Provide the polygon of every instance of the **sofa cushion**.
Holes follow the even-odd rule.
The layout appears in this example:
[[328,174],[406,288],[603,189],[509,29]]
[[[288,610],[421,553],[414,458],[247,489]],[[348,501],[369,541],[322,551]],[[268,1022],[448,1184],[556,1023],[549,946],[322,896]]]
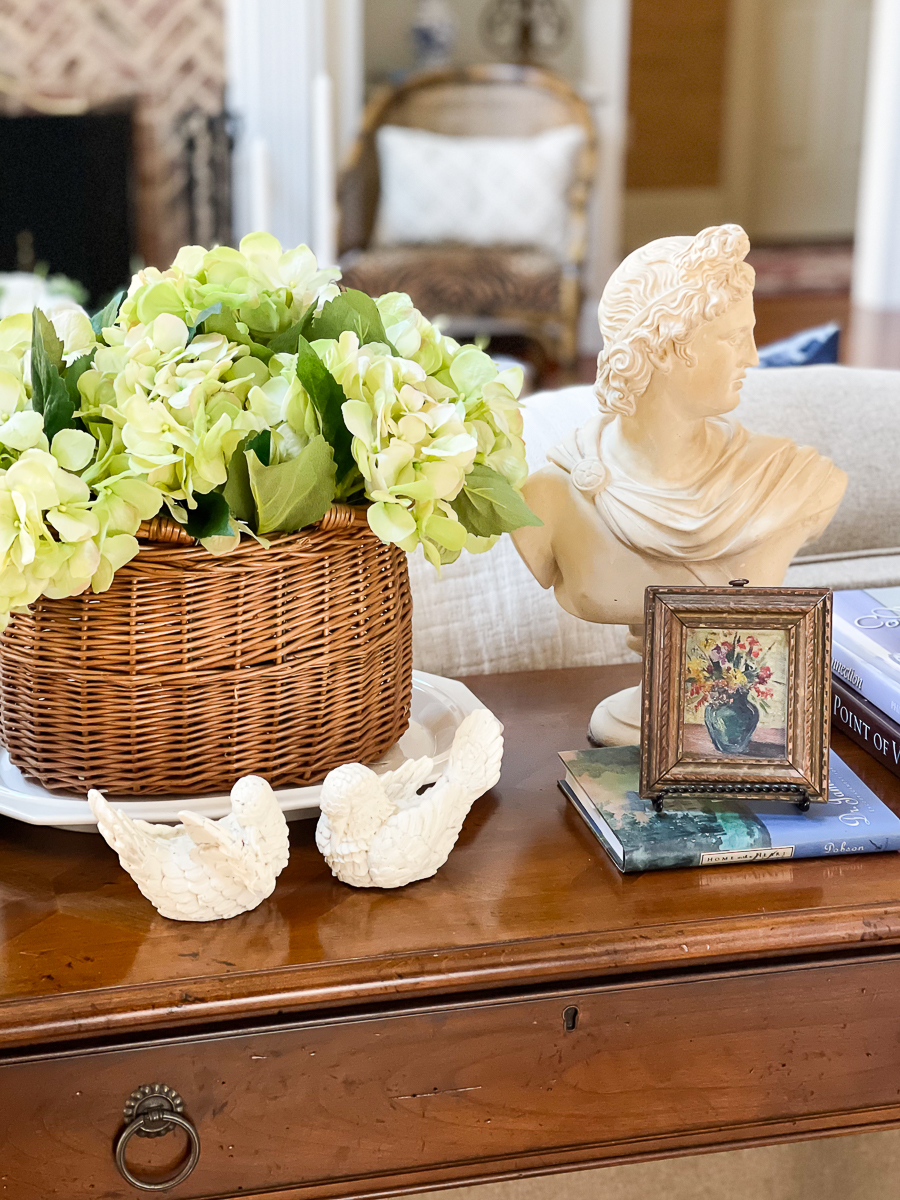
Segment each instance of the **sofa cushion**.
[[442,314],[474,316],[490,316],[505,313],[553,313],[559,309],[561,268],[552,255],[542,250],[473,248],[464,246],[414,247],[405,246],[351,251],[341,260],[342,284],[376,295],[394,291],[406,292],[421,311],[433,317]]
[[813,445],[849,474],[848,488],[836,515],[819,540],[801,551],[803,555],[900,547],[900,472],[897,468],[897,446],[900,439],[900,371],[867,369],[830,365],[823,365],[748,372],[737,415],[753,431],[790,437],[799,443]]

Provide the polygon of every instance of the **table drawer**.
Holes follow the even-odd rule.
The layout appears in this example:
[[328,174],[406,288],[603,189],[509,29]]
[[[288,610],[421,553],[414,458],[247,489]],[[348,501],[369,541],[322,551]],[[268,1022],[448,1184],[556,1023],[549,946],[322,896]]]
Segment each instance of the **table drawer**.
[[[0,1195],[16,1200],[119,1200],[140,1195],[117,1174],[112,1149],[128,1094],[142,1084],[165,1083],[180,1093],[202,1144],[199,1164],[171,1195],[196,1200],[286,1189],[282,1196],[341,1194],[475,1177],[689,1147],[900,1120],[900,961],[882,959],[689,977],[661,983],[612,984],[568,992],[295,1023],[287,1027],[7,1060],[0,1067]],[[185,1146],[181,1133],[153,1140],[132,1138],[128,1159],[135,1172],[172,1163]]]

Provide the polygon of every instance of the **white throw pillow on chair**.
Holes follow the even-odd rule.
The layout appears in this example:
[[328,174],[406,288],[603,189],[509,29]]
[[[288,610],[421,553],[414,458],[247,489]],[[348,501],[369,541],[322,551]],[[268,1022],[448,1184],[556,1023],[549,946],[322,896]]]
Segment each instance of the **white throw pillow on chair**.
[[412,128],[384,125],[376,133],[380,178],[380,197],[374,237],[376,246],[447,243],[536,246],[562,257],[567,247],[569,210],[568,199],[578,156],[585,141],[585,131],[578,125],[561,126],[533,136],[518,137],[450,136]]

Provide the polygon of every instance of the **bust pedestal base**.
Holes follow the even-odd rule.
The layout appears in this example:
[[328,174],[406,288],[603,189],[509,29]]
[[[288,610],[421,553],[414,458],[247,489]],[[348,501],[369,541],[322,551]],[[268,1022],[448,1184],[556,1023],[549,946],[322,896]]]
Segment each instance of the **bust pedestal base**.
[[642,690],[640,684],[615,693],[601,701],[594,710],[591,717],[588,730],[591,741],[599,745],[640,745],[641,727],[641,708]]

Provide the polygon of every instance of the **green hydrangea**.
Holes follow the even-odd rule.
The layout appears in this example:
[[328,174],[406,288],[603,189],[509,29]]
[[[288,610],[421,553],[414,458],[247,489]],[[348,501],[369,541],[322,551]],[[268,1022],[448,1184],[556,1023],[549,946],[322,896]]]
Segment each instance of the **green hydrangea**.
[[10,467],[0,473],[0,608],[5,619],[9,611],[31,603],[42,594],[54,599],[79,593],[91,585],[97,592],[108,587],[115,571],[139,551],[136,537],[118,534],[100,519],[99,503],[83,479],[60,466],[59,457],[70,462],[83,462],[86,451],[92,454],[83,440],[88,434],[62,430],[54,439],[53,452],[29,448]]
[[173,314],[192,326],[201,313],[218,305],[233,315],[249,338],[266,343],[301,319],[310,307],[317,307],[338,294],[339,269],[320,269],[313,254],[306,245],[284,252],[279,242],[271,234],[255,233],[243,238],[237,250],[221,246],[209,251],[197,246],[183,247],[167,272],[148,267],[134,277],[118,319],[127,326],[149,324],[162,314]]
[[369,525],[380,538],[412,552],[420,543],[427,558],[436,565],[454,561],[465,547],[475,553],[491,548],[502,529],[471,528],[466,509],[457,503],[474,466],[478,463],[514,489],[527,475],[518,398],[523,376],[519,369],[501,372],[486,354],[474,346],[460,346],[421,316],[406,295],[393,293],[376,301],[391,345],[374,343],[362,346],[354,333],[346,332],[335,341],[314,342],[314,347],[348,398],[342,407],[344,422],[353,435],[352,452],[367,486]]
[[[270,463],[281,463],[297,457],[313,438],[321,433],[321,422],[307,392],[297,376],[297,354],[276,354],[269,361],[264,376],[249,389],[246,401],[247,409],[262,422],[261,428],[268,428],[271,432]],[[255,375],[263,365],[255,358],[249,357],[241,362],[254,365]]]
[[112,465],[113,471],[124,466],[137,477],[143,477],[168,501],[195,508],[197,496],[225,484],[231,455],[245,437],[266,427],[264,419],[245,407],[245,399],[253,378],[234,368],[250,351],[218,334],[197,334],[191,341],[189,328],[179,316],[162,312],[147,325],[137,324],[126,330],[106,330],[107,340],[113,343],[96,350],[93,366],[79,377],[78,388],[83,400],[81,414],[89,427],[98,417],[111,423],[118,435],[103,449],[124,461]]
[[373,299],[353,290],[338,292],[338,269],[321,269],[305,245],[285,252],[269,234],[252,234],[236,249],[185,246],[167,271],[148,268],[135,276],[127,293],[92,318],[74,306],[48,318],[37,310],[0,321],[0,622],[41,595],[56,598],[109,587],[116,571],[138,553],[137,529],[164,506],[212,553],[230,553],[246,532],[262,541],[273,532],[292,532],[318,521],[336,499],[366,504],[370,527],[382,540],[412,551],[419,545],[434,565],[453,561],[465,547],[476,552],[489,548],[503,531],[535,521],[517,491],[526,473],[519,396],[521,372],[501,372],[484,352],[446,337],[399,292]]

